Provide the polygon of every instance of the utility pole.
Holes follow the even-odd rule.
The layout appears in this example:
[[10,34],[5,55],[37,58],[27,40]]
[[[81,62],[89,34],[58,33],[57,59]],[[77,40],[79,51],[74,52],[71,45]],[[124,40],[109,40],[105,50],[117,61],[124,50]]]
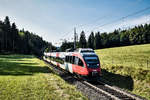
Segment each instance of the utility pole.
[[76,37],[77,39],[76,32],[76,28],[74,28],[74,51],[76,48]]

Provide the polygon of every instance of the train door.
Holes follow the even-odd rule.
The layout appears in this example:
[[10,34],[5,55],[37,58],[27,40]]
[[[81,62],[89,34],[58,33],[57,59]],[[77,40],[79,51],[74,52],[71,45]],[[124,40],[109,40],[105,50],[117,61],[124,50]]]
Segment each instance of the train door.
[[87,75],[88,74],[87,70],[84,65],[83,61],[78,57],[75,57],[75,63],[76,67],[75,70],[76,68],[76,73],[80,74],[81,75]]
[[72,73],[73,73],[72,66],[72,58],[74,57],[70,56],[69,57],[68,71]]
[[65,69],[71,73],[73,73],[72,66],[72,56],[66,56],[65,61]]

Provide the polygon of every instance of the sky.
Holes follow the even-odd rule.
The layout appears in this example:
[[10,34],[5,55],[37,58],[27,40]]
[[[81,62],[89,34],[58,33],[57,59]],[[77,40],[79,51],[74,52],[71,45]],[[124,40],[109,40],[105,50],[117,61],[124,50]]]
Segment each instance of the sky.
[[150,23],[150,9],[144,11],[138,14],[119,20],[118,19],[122,18],[135,12],[139,11],[148,7],[150,7],[150,0],[0,0],[0,20],[4,20],[5,16],[9,16],[11,23],[15,22],[18,28],[21,29],[29,30],[29,31],[37,34],[47,41],[52,42],[53,45],[60,46],[60,43],[65,39],[69,41],[73,41],[74,27],[76,27],[76,31],[79,36],[82,30],[84,30],[87,38],[91,32],[98,32],[96,31],[105,32],[110,32],[114,30],[119,28],[123,29],[131,27],[135,27],[133,26],[146,23]]

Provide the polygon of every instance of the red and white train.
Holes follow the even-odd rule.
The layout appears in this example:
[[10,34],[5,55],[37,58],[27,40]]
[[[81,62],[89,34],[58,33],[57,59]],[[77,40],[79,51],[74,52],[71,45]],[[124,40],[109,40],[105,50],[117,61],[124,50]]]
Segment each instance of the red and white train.
[[87,48],[80,48],[78,49],[73,52],[50,52],[44,53],[44,58],[43,56],[44,60],[45,60],[61,68],[70,72],[70,73],[74,73],[81,76],[92,77],[96,77],[101,75],[101,71],[99,58],[98,57],[95,53],[93,49]]

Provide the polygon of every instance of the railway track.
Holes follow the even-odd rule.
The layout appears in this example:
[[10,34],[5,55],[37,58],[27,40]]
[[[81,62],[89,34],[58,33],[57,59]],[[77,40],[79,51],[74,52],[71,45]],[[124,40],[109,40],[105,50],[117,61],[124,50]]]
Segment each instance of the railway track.
[[112,99],[117,100],[146,100],[143,98],[135,95],[122,90],[111,86],[100,81],[96,82],[98,83],[94,83],[88,84],[90,83],[86,82],[85,83],[98,90],[111,97]]
[[[109,89],[109,92],[113,94],[113,93],[117,92],[117,93],[116,97],[127,100],[127,99],[138,100],[144,100],[142,99],[146,100],[145,99],[139,96],[137,96],[126,91],[124,91],[120,89],[109,85],[103,82],[99,81],[97,81],[101,84],[103,84],[103,86]],[[101,87],[99,84],[97,87]],[[106,91],[108,91],[107,89]],[[105,88],[104,87],[104,89],[105,89]]]
[[137,96],[133,94],[129,93],[117,88],[111,86],[101,81],[93,82],[89,82],[78,78],[74,75],[62,69],[55,66],[44,60],[46,63],[52,65],[49,67],[52,67],[54,71],[55,72],[60,75],[63,79],[69,83],[70,83],[76,86],[78,90],[79,90],[91,100],[145,100],[144,98]]

